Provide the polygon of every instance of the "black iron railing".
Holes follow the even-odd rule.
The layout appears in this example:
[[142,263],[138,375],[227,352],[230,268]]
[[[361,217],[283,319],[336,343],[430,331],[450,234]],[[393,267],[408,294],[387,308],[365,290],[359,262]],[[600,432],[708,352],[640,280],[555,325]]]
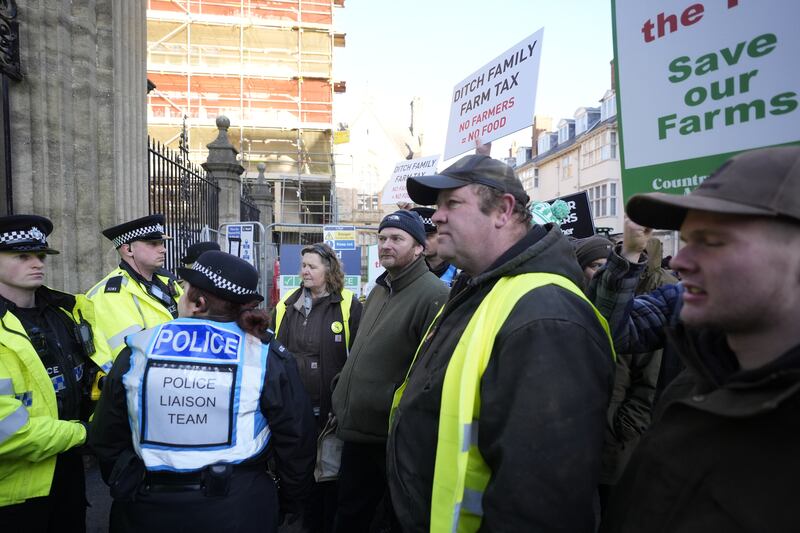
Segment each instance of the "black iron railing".
[[240,202],[240,218],[242,222],[255,221],[260,221],[260,210],[250,196],[248,190],[250,186],[245,186],[242,191]]
[[167,259],[165,267],[171,270],[180,265],[180,260],[189,245],[200,240],[203,228],[217,229],[219,224],[219,188],[211,177],[199,166],[188,161],[188,154],[183,151],[175,151],[148,137],[149,213],[163,213],[166,217],[166,232],[174,239],[167,245]]

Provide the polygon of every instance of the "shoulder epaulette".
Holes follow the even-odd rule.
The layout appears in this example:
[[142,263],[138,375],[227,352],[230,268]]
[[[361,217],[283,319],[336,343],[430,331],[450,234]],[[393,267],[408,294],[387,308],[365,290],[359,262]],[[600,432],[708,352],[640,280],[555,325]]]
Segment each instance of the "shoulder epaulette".
[[123,283],[124,277],[122,276],[115,276],[108,279],[105,285],[104,292],[107,293],[119,293],[121,289]]

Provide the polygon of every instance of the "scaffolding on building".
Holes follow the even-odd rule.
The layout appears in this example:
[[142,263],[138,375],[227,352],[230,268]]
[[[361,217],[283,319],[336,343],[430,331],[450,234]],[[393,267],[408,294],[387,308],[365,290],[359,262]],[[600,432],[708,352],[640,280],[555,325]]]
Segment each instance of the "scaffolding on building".
[[225,114],[231,121],[230,140],[239,147],[241,163],[245,168],[243,185],[256,181],[258,162],[266,163],[266,179],[272,184],[275,200],[274,221],[292,223],[328,223],[336,221],[335,174],[332,145],[333,93],[344,91],[344,82],[334,83],[332,76],[333,47],[344,46],[344,36],[333,30],[333,10],[344,6],[343,0],[148,0],[148,79],[156,86],[149,94],[148,128],[150,136],[168,145],[178,144],[182,119],[187,116],[189,157],[194,162],[205,161],[206,147],[217,135],[215,117]]

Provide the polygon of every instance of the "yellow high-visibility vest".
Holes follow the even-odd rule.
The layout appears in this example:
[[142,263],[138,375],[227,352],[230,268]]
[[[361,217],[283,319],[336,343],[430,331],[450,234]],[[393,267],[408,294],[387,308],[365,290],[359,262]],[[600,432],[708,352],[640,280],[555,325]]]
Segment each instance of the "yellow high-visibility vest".
[[[86,431],[80,423],[59,419],[56,396],[53,384],[23,325],[13,313],[7,311],[0,318],[0,508],[49,494],[55,469],[57,455],[83,443],[86,438]],[[89,356],[98,367],[107,372],[111,365],[111,354],[101,331],[93,329],[95,352]],[[71,308],[59,307],[76,324],[84,319],[93,322],[94,314],[91,303],[82,295],[75,295],[75,305]]]
[[[125,340],[127,336],[169,321],[174,318],[163,304],[146,292],[134,278],[124,269],[118,267],[87,292],[86,296],[94,305],[96,320],[91,324],[94,328],[100,330],[106,338],[114,360],[125,347]],[[171,298],[177,303],[183,292],[182,288],[169,277],[156,274],[164,284],[172,285],[176,294]]]
[[[578,296],[590,306],[607,335],[612,355],[615,359],[612,339],[607,322],[576,285],[563,276],[547,273],[530,273],[500,279],[481,303],[471,318],[450,358],[443,383],[431,504],[430,531],[467,533],[477,531],[482,521],[482,497],[492,473],[481,456],[477,445],[478,423],[480,412],[480,380],[489,362],[496,336],[513,308],[526,293],[546,285],[556,285]],[[392,406],[392,414],[399,404],[407,383],[407,379],[395,393]],[[438,314],[429,331],[438,319]]]
[[[349,354],[350,342],[350,328],[349,323],[351,306],[354,293],[347,289],[342,289],[340,306],[345,338],[345,345],[347,353]],[[290,292],[287,296],[280,300],[276,307],[275,332],[275,336],[277,339],[278,332],[286,312],[287,307],[286,302],[296,293],[302,290],[302,286],[294,291]]]

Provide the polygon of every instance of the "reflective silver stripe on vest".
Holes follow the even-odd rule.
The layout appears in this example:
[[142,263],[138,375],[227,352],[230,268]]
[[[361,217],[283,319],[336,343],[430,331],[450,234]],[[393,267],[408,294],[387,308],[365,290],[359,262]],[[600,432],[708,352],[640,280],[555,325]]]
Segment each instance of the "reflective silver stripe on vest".
[[0,395],[14,395],[13,383],[11,378],[7,378],[5,379],[0,379]]
[[141,316],[143,328],[141,329],[148,329],[148,326],[143,313],[138,297],[135,295],[133,295],[133,300],[136,307]]
[[464,433],[464,437],[462,443],[462,452],[468,452],[471,445],[472,446],[478,446],[478,433],[479,425],[478,420],[474,420],[469,424],[465,424],[463,429]]
[[[129,335],[141,331],[141,327],[137,325],[133,325],[118,333],[108,339],[108,344],[112,351],[114,351],[125,342],[125,338]],[[103,371],[108,372],[104,368]],[[110,369],[110,363],[109,366]]]
[[452,519],[452,524],[451,533],[457,533],[458,525],[460,514],[461,506],[461,502],[458,502],[454,507],[454,513]]
[[483,516],[482,503],[483,492],[467,488],[465,487],[462,501],[461,503],[464,510],[478,516]]
[[0,444],[6,441],[28,422],[29,414],[26,408],[21,406],[2,420],[0,420]]

